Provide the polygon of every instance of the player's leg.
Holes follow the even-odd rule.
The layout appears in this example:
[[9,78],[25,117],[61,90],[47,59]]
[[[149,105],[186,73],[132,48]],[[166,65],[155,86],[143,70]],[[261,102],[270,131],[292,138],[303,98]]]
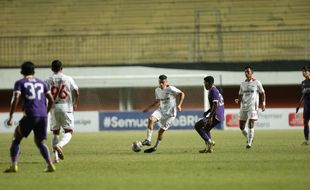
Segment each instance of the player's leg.
[[249,114],[245,111],[242,111],[241,109],[240,114],[239,127],[243,135],[247,140],[248,136],[248,133],[245,127],[247,119],[248,119],[248,115],[246,114]]
[[211,131],[214,127],[220,123],[220,121],[219,121],[214,117],[212,121],[212,124],[211,125],[207,124],[204,129],[205,129],[205,130],[207,134],[210,138],[206,144],[207,145],[207,149],[206,152],[208,153],[212,153],[213,151],[213,147],[215,146],[215,142],[212,139],[211,135]]
[[200,136],[204,141],[206,145],[206,148],[202,150],[198,151],[201,153],[203,153],[207,152],[208,148],[208,145],[213,142],[212,141],[210,135],[210,130],[206,130],[206,128],[205,128],[207,124],[207,118],[202,118],[204,119],[201,119],[197,122],[195,124],[195,129]]
[[159,120],[160,128],[158,131],[158,136],[155,144],[154,147],[150,148],[151,149],[147,149],[143,152],[147,153],[150,153],[156,151],[158,149],[161,142],[162,141],[164,132],[169,129],[172,124],[172,123],[175,118],[176,117],[172,117],[168,116],[169,117],[163,117]]
[[144,153],[150,153],[155,152],[158,148],[162,140],[164,132],[166,131],[161,128],[158,130],[158,136],[156,142],[154,146],[148,149],[144,150]]
[[21,127],[22,126],[18,125],[15,130],[13,137],[13,138],[10,149],[11,164],[8,168],[3,171],[6,173],[17,172],[18,170],[18,158],[20,150],[20,143],[23,138],[23,136],[21,131]]
[[304,139],[305,139],[303,143],[301,144],[304,145],[309,145],[309,119],[305,118],[304,119]]
[[[59,137],[60,129],[54,129],[56,130],[52,130],[53,134],[52,141],[52,147],[56,146],[59,141]],[[54,162],[55,163],[59,163],[59,157],[57,152],[53,147],[52,149],[53,156]]]
[[251,148],[253,142],[254,136],[254,129],[255,121],[257,120],[251,119],[250,118],[248,125],[249,128],[248,137],[246,148]]
[[197,132],[204,141],[207,142],[210,138],[207,134],[205,130],[204,129],[204,128],[206,124],[206,118],[202,118],[204,119],[201,119],[197,122],[196,122],[194,127]]
[[63,118],[60,120],[62,121],[61,126],[62,126],[64,130],[64,134],[63,134],[61,139],[57,144],[61,149],[66,145],[69,143],[72,138],[73,131],[74,127],[74,116],[72,112],[64,112],[62,116]]
[[159,147],[161,140],[162,142],[163,136],[163,135],[165,131],[163,128],[160,128],[158,131],[158,137],[154,146],[156,149]]
[[151,141],[152,137],[153,129],[154,124],[160,119],[162,115],[161,114],[157,109],[156,111],[154,111],[152,115],[148,118],[148,123],[146,131],[146,138],[142,143],[142,145],[147,146],[151,146]]
[[57,145],[61,148],[62,148],[69,143],[72,138],[73,130],[69,129],[64,129],[64,134],[63,134],[61,139]]
[[146,131],[146,138],[142,143],[142,145],[146,146],[150,146],[151,144],[153,129],[154,124],[158,121],[157,120],[154,116],[150,116],[148,119],[148,123]]
[[42,156],[46,162],[47,164],[47,168],[43,171],[47,172],[51,172],[55,171],[55,167],[52,162],[50,157],[49,150],[49,149],[45,142],[47,138],[47,118],[43,117],[39,117],[37,118],[33,118],[36,120],[35,125],[33,130],[34,134],[34,140],[36,145],[40,151],[40,152]]
[[150,153],[154,152],[158,149],[161,142],[163,138],[163,135],[165,131],[164,129],[160,128],[158,131],[158,136],[156,142],[154,146],[150,148],[145,150],[144,153]]
[[256,120],[257,122],[258,116],[258,111],[256,110],[249,112],[249,118],[248,127],[249,129],[248,134],[248,138],[246,148],[248,148],[248,149],[252,147],[253,140],[254,138],[254,127]]
[[14,132],[14,137],[11,144],[10,150],[11,162],[11,166],[3,172],[17,172],[18,168],[17,166],[18,158],[18,157],[20,153],[20,143],[23,138],[28,136],[32,130],[34,125],[33,119],[25,116],[19,121],[19,125],[16,128]]
[[60,128],[60,124],[58,123],[59,117],[59,113],[57,112],[51,111],[50,114],[50,126],[52,133],[53,131],[53,136],[51,141],[53,157],[54,163],[58,163],[59,161],[59,157],[57,151],[52,147],[55,147],[59,141]]
[[63,147],[67,144],[68,144],[72,137],[73,130],[69,129],[64,129],[64,134],[63,134],[61,139],[57,144],[53,146],[53,148],[57,153],[58,157],[62,160],[64,160],[64,158]]

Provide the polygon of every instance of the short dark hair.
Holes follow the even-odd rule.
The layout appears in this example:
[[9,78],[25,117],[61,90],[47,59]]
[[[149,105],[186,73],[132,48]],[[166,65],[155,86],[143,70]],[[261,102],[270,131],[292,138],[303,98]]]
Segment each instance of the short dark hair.
[[163,74],[164,75],[160,75],[159,78],[161,80],[166,80],[167,78],[167,76]]
[[51,62],[53,63],[51,65],[52,71],[57,72],[61,70],[62,68],[62,62],[59,60],[55,60]]
[[212,76],[208,76],[204,78],[204,81],[210,83],[210,84],[214,84],[214,78]]
[[21,66],[21,74],[26,75],[24,76],[29,75],[33,75],[34,73],[35,66],[34,65],[31,61],[28,61],[24,62]]
[[310,67],[306,66],[303,66],[302,69],[304,71],[310,71]]
[[253,67],[249,66],[246,66],[244,69],[244,70],[249,69],[253,72],[252,73],[254,72]]

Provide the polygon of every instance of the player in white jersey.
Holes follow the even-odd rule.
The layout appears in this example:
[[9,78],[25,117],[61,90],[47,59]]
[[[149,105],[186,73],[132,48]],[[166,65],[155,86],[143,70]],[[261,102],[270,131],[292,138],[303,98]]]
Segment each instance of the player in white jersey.
[[[147,134],[147,138],[141,143],[146,146],[151,146],[151,141],[154,123],[158,122],[160,126],[157,139],[155,146],[144,151],[146,153],[151,153],[157,150],[160,143],[163,137],[164,132],[171,126],[173,121],[176,117],[177,111],[181,111],[182,104],[184,99],[185,95],[182,91],[175,87],[169,85],[167,80],[167,76],[163,75],[159,75],[159,87],[155,89],[155,94],[156,98],[154,102],[142,111],[146,112],[150,109],[157,106],[158,108],[152,114],[148,119]],[[178,101],[176,100],[178,96]]]
[[[238,99],[234,99],[236,103],[240,103],[240,116],[239,125],[240,129],[247,140],[246,148],[251,148],[254,136],[254,124],[256,120],[257,122],[258,117],[259,101],[260,97],[259,97],[261,94],[262,104],[262,111],[265,111],[266,103],[266,99],[265,92],[261,83],[261,82],[253,78],[253,70],[251,67],[247,66],[244,71],[245,73],[246,79],[245,81],[241,83],[239,93]],[[249,120],[248,125],[249,130],[247,131],[245,127],[247,120]]]
[[[51,131],[53,131],[53,137],[52,142],[54,157],[54,162],[57,163],[59,162],[59,157],[62,161],[64,159],[63,148],[71,140],[74,127],[74,118],[73,111],[77,109],[77,103],[79,95],[78,87],[72,78],[72,77],[66,75],[62,73],[62,63],[58,60],[54,60],[52,63],[51,68],[54,74],[48,78],[46,82],[51,90],[53,96],[55,100],[55,102],[51,110],[50,121]],[[62,127],[64,131],[63,137],[59,140],[59,134]]]

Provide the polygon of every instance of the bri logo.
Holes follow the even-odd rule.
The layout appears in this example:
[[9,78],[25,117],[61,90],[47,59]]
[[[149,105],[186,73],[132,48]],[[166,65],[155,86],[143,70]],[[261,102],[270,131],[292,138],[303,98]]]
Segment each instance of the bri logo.
[[226,126],[229,127],[239,127],[239,114],[233,113],[234,114],[228,113],[230,114],[226,114]]
[[289,118],[288,116],[289,122],[289,126],[292,127],[302,127],[303,125],[303,114],[301,113],[296,113],[298,114],[293,113],[289,113]]

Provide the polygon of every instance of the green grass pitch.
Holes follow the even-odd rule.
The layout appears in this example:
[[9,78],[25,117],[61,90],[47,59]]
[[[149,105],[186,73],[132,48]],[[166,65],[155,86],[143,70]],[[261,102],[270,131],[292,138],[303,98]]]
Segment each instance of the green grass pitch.
[[[0,188],[7,190],[35,189],[46,190],[70,189],[77,190],[112,189],[137,190],[141,189],[145,190],[180,189],[210,189],[237,190],[246,189],[255,190],[270,189],[275,190],[292,189],[296,190],[309,189],[310,183],[310,146],[300,146],[303,138],[302,130],[256,130],[254,146],[249,150],[245,150],[245,140],[239,131],[213,131],[213,136],[216,143],[214,154],[199,154],[198,150],[204,147],[202,140],[193,130],[181,131],[168,130],[165,135],[159,150],[153,154],[136,153],[131,150],[131,143],[136,140],[143,140],[145,136],[145,131],[102,132],[94,133],[75,133],[70,143],[65,148],[65,160],[56,165],[57,169],[56,173],[43,173],[45,164],[34,144],[32,135],[22,141],[18,173],[10,174],[0,173]],[[9,164],[9,148],[12,134],[0,134],[0,169],[4,170]],[[157,132],[154,132],[152,140],[156,140]],[[49,148],[51,136],[48,139]]]

